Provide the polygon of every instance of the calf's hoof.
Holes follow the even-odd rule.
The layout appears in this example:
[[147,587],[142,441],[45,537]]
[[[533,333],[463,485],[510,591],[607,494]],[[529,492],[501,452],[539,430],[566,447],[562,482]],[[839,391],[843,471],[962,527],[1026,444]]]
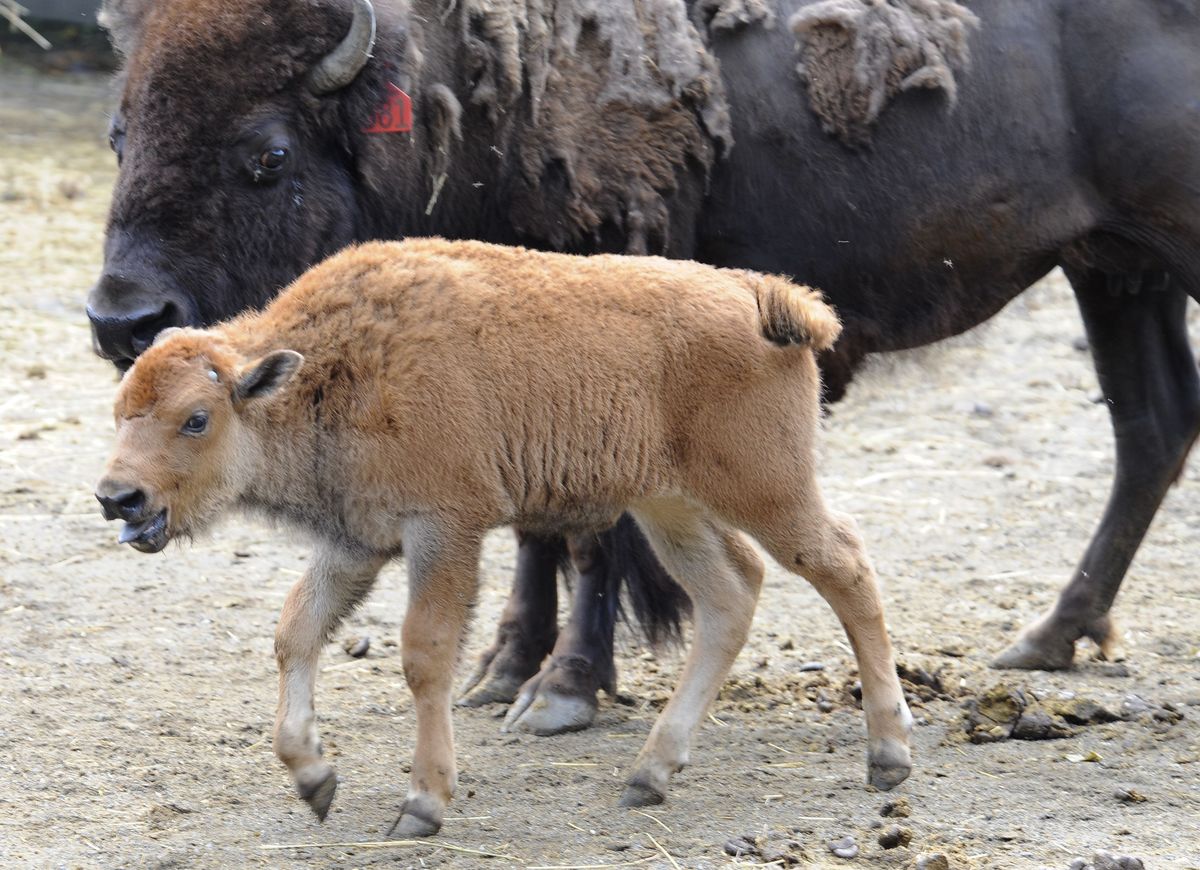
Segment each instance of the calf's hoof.
[[633,808],[658,805],[664,803],[666,798],[664,793],[643,780],[633,779],[626,784],[618,803],[620,807]]
[[598,707],[596,695],[599,687],[588,662],[551,659],[543,670],[528,681],[522,688],[515,702],[508,712],[503,727],[505,731],[521,730],[540,736],[545,736],[586,729],[593,723]]
[[396,820],[388,830],[387,837],[390,838],[394,835],[400,839],[407,839],[429,837],[439,833],[442,823],[441,813],[426,804],[429,802],[418,797],[406,800]]
[[890,790],[907,779],[912,769],[910,750],[908,746],[896,740],[884,740],[870,751],[868,762],[869,784],[882,791]]
[[297,789],[300,797],[307,802],[319,821],[323,822],[327,816],[337,788],[337,776],[335,771],[327,765],[323,772],[309,778],[298,778]]

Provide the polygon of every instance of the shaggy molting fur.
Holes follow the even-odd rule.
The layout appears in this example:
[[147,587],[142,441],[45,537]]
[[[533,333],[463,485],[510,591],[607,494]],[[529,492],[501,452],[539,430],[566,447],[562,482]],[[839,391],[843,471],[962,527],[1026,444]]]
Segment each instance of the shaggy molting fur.
[[692,16],[698,27],[710,34],[716,31],[736,31],[754,24],[769,28],[774,26],[775,14],[768,0],[700,0],[692,5]]
[[[591,245],[633,253],[669,253],[672,244],[669,199],[689,179],[705,180],[715,160],[732,146],[729,111],[716,62],[679,0],[621,0],[467,0],[460,8],[462,30],[475,85],[470,102],[484,107],[495,124],[508,112],[525,111],[528,125],[516,135],[521,171],[509,211],[520,234],[563,250],[579,250]],[[621,240],[616,247],[601,240],[610,229]]]
[[954,0],[825,0],[801,9],[790,18],[789,25],[797,37],[802,60],[796,69],[807,85],[812,105],[825,130],[853,147],[869,142],[870,128],[894,94],[915,88],[943,89],[951,107],[958,97],[954,68],[966,68],[969,62],[968,32],[980,25],[977,16]]

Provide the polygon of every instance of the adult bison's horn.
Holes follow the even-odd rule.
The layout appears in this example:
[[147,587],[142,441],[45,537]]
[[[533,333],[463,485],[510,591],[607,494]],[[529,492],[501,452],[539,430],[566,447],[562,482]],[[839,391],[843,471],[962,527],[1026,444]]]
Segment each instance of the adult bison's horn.
[[353,18],[348,32],[344,39],[310,71],[307,80],[309,89],[319,95],[331,93],[341,89],[348,85],[368,62],[375,41],[376,27],[375,13],[370,0],[353,0]]

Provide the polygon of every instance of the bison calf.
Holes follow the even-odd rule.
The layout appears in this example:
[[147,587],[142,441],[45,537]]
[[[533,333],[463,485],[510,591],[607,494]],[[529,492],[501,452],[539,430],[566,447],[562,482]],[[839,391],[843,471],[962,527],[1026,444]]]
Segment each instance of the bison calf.
[[671,775],[687,761],[689,739],[746,639],[764,566],[739,529],[756,538],[785,568],[808,577],[839,615],[858,658],[869,737],[869,781],[888,789],[908,776],[910,717],[897,678],[872,568],[851,521],[826,509],[814,476],[819,380],[813,351],[831,346],[840,325],[817,293],[775,277],[654,258],[578,257],[428,238],[349,249],[309,271],[264,310],[207,330],[167,330],[125,376],[116,401],[117,443],[97,493],[107,518],[126,520],[119,539],[146,553],[161,550],[172,537],[197,533],[230,508],[244,508],[307,530],[317,542],[310,568],[287,597],[276,635],[280,688],[274,744],[303,797],[323,819],[336,789],[335,771],[322,757],[312,704],[318,653],[346,614],[367,594],[382,566],[403,553],[409,561],[410,600],[403,628],[403,666],[417,716],[415,760],[398,828],[404,837],[436,833],[457,781],[451,727],[452,669],[476,591],[478,554],[485,531],[508,523],[548,532],[601,530],[631,510],[661,559],[695,603],[695,635],[679,684],[639,755],[620,801],[629,806],[661,802]]

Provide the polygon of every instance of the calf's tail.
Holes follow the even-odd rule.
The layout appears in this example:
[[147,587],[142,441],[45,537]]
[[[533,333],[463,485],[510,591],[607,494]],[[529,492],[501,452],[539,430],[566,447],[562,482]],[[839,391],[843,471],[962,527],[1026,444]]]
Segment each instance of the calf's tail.
[[755,292],[761,329],[765,338],[781,346],[792,345],[807,346],[816,351],[826,350],[833,346],[841,331],[841,324],[834,310],[824,302],[820,292],[809,287],[798,285],[778,276],[746,273],[748,282]]

